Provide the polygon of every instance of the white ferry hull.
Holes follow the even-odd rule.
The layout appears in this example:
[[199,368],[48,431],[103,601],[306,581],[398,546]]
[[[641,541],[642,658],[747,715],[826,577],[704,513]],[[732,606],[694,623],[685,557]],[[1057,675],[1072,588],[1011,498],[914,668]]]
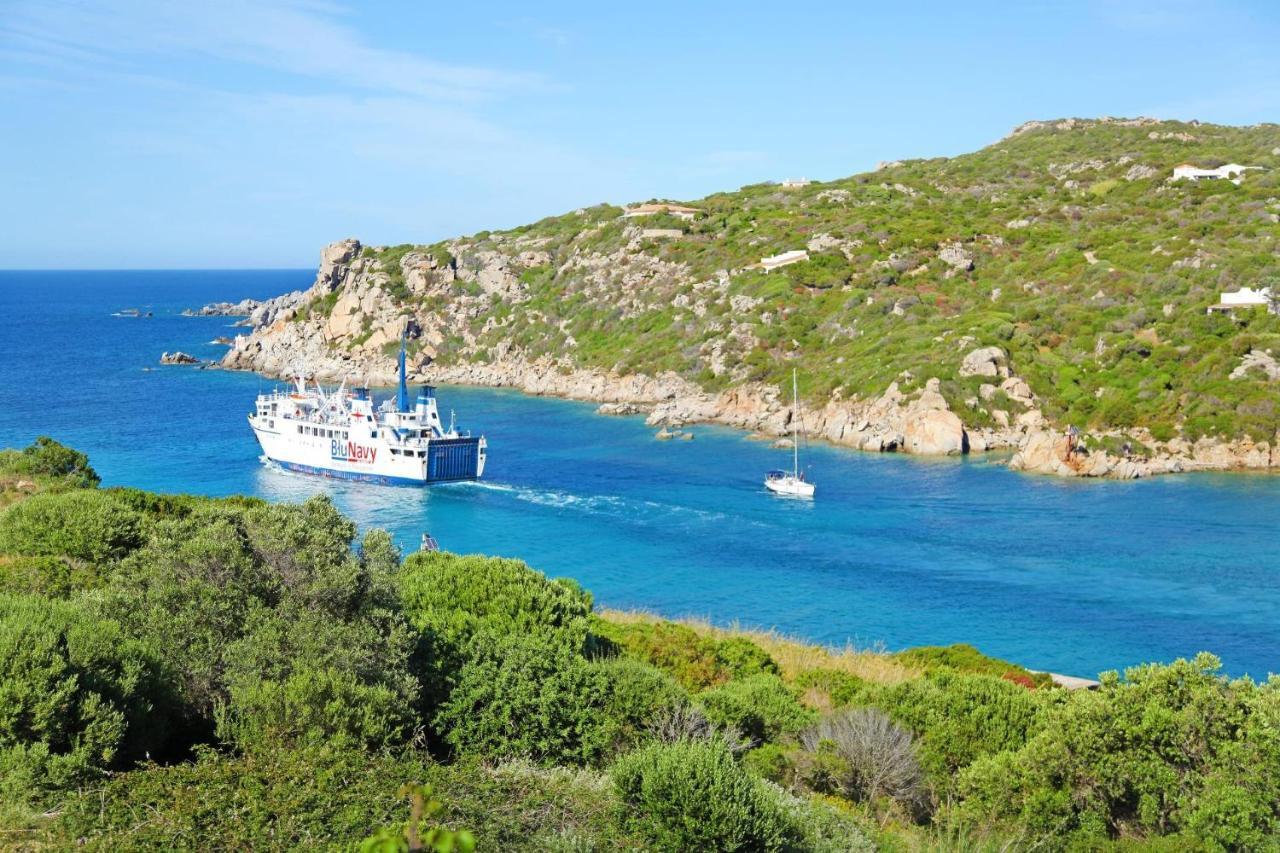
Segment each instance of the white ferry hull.
[[[437,482],[477,479],[482,475],[486,456],[484,439],[479,437],[433,438],[421,453],[393,452],[390,445],[368,436],[352,437],[349,431],[306,426],[311,431],[326,433],[322,435],[297,432],[298,423],[290,419],[273,418],[273,423],[256,423],[261,418],[250,418],[251,425],[265,456],[271,461],[288,470],[337,478],[393,485],[422,485]],[[341,433],[347,437],[330,437],[328,433]]]
[[403,339],[399,355],[399,385],[397,397],[376,407],[367,387],[346,391],[345,380],[336,391],[327,392],[317,384],[309,388],[305,378],[299,374],[295,391],[259,394],[248,421],[267,459],[286,469],[337,478],[389,484],[424,485],[428,483],[478,479],[484,472],[487,445],[484,436],[474,437],[456,430],[451,416],[448,428],[442,423],[433,386],[421,386],[416,403],[410,407],[406,365],[406,350]]

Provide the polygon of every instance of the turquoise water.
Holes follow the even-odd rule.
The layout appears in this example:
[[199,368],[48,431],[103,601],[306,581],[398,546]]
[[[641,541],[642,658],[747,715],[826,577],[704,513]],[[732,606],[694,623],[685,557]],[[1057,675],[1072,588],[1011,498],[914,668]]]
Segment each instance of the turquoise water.
[[[759,486],[763,471],[785,463],[785,454],[728,429],[698,426],[693,442],[657,442],[641,418],[596,417],[592,405],[482,389],[442,388],[441,406],[456,409],[460,426],[487,434],[491,457],[485,482],[414,489],[341,483],[264,468],[244,418],[257,391],[275,384],[252,375],[155,366],[162,350],[182,349],[210,359],[224,350],[206,342],[233,333],[228,318],[183,318],[177,312],[208,301],[274,294],[310,284],[311,271],[0,273],[0,446],[17,446],[44,432],[87,452],[107,483],[215,495],[246,493],[286,501],[324,492],[361,524],[387,527],[408,547],[429,529],[447,549],[518,556],[550,574],[575,576],[605,605],[777,628],[818,641],[897,647],[962,641],[1035,668],[1082,674],[1212,650],[1238,675],[1280,670],[1280,476],[1182,475],[1132,483],[1070,482],[1015,474],[981,459],[926,461],[813,446],[807,457],[820,490],[813,504],[772,498]],[[152,319],[112,317],[126,306],[155,312]]]

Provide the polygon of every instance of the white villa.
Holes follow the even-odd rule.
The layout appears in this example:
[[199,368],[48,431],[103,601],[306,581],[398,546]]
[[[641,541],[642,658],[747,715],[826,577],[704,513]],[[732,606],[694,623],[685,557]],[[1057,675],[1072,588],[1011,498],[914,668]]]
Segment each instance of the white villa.
[[691,221],[702,211],[698,209],[669,203],[647,203],[628,208],[623,214],[623,218],[633,218],[666,213],[681,219]]
[[1174,167],[1172,180],[1189,180],[1193,181],[1206,180],[1230,180],[1238,185],[1242,179],[1243,173],[1247,170],[1263,168],[1255,166],[1251,167],[1234,163],[1230,163],[1213,169],[1205,169],[1186,163]]
[[767,271],[771,271],[775,269],[795,263],[808,260],[809,256],[807,250],[792,250],[774,256],[766,257],[761,259],[760,266]]
[[1211,314],[1216,312],[1231,313],[1237,308],[1254,307],[1265,307],[1273,313],[1277,313],[1276,309],[1271,300],[1271,290],[1268,286],[1257,290],[1245,287],[1237,291],[1221,293],[1219,303],[1208,308],[1207,313]]
[[785,189],[793,189],[805,187],[813,182],[806,178],[800,178],[798,179],[791,179],[783,180],[780,185]]

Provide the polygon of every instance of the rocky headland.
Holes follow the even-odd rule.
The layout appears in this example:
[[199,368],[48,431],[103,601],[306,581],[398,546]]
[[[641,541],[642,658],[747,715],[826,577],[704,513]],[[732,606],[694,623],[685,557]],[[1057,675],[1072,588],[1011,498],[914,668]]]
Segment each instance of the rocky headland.
[[[461,282],[478,284],[479,294],[499,293],[518,302],[522,283],[513,271],[529,258],[490,253],[459,257],[447,266],[421,253],[404,254],[399,272],[409,292],[438,307],[432,311],[408,312],[388,291],[389,275],[377,259],[363,254],[359,240],[347,239],[325,247],[312,288],[266,301],[205,306],[194,313],[246,316],[249,331],[236,337],[220,365],[284,378],[300,369],[322,381],[353,379],[375,385],[391,385],[396,379],[395,346],[403,334],[419,345],[409,367],[410,381],[512,388],[526,393],[600,402],[600,414],[647,414],[647,424],[671,429],[707,421],[771,436],[783,436],[791,430],[791,408],[777,387],[749,381],[712,394],[673,372],[648,375],[578,367],[565,357],[525,357],[513,342],[499,348],[492,360],[440,363],[434,350],[477,309],[469,300],[427,300]],[[865,451],[947,455],[992,451],[1013,452],[1008,464],[1018,470],[1064,476],[1130,478],[1187,471],[1269,469],[1280,464],[1268,443],[1211,440],[1158,442],[1148,436],[1140,452],[1112,452],[1098,442],[1105,434],[1070,442],[1063,429],[1047,422],[1029,385],[1015,374],[1004,349],[992,345],[956,353],[959,375],[984,378],[977,398],[966,401],[968,410],[998,398],[1007,409],[990,408],[991,424],[968,426],[941,393],[937,377],[908,392],[896,381],[872,398],[831,399],[804,412],[802,426],[809,436]],[[327,314],[309,309],[328,303]]]

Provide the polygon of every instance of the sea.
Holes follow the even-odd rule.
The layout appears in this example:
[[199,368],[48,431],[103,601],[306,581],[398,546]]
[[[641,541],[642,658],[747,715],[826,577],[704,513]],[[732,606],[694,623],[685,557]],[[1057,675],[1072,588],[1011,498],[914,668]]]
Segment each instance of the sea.
[[[311,284],[313,270],[0,272],[0,446],[22,447],[43,433],[87,453],[106,484],[219,496],[241,493],[289,503],[323,493],[362,527],[387,528],[407,552],[429,531],[446,550],[517,557],[551,576],[572,576],[593,593],[597,605],[769,629],[823,644],[888,649],[963,642],[1031,668],[1082,676],[1211,651],[1221,657],[1226,673],[1262,678],[1280,670],[1280,475],[1195,473],[1128,482],[1072,481],[1010,472],[996,458],[928,459],[868,454],[813,442],[802,459],[818,489],[813,502],[776,498],[761,487],[765,470],[787,465],[791,454],[730,428],[695,425],[693,441],[658,441],[642,417],[600,417],[590,403],[527,396],[514,391],[444,386],[438,393],[443,411],[489,440],[489,463],[483,481],[416,488],[358,484],[284,472],[264,463],[246,420],[256,394],[279,383],[257,375],[157,364],[162,351],[182,350],[211,361],[226,351],[212,339],[236,334],[231,317],[183,317],[181,311],[215,301],[268,297]],[[127,308],[152,316],[118,316]]]

